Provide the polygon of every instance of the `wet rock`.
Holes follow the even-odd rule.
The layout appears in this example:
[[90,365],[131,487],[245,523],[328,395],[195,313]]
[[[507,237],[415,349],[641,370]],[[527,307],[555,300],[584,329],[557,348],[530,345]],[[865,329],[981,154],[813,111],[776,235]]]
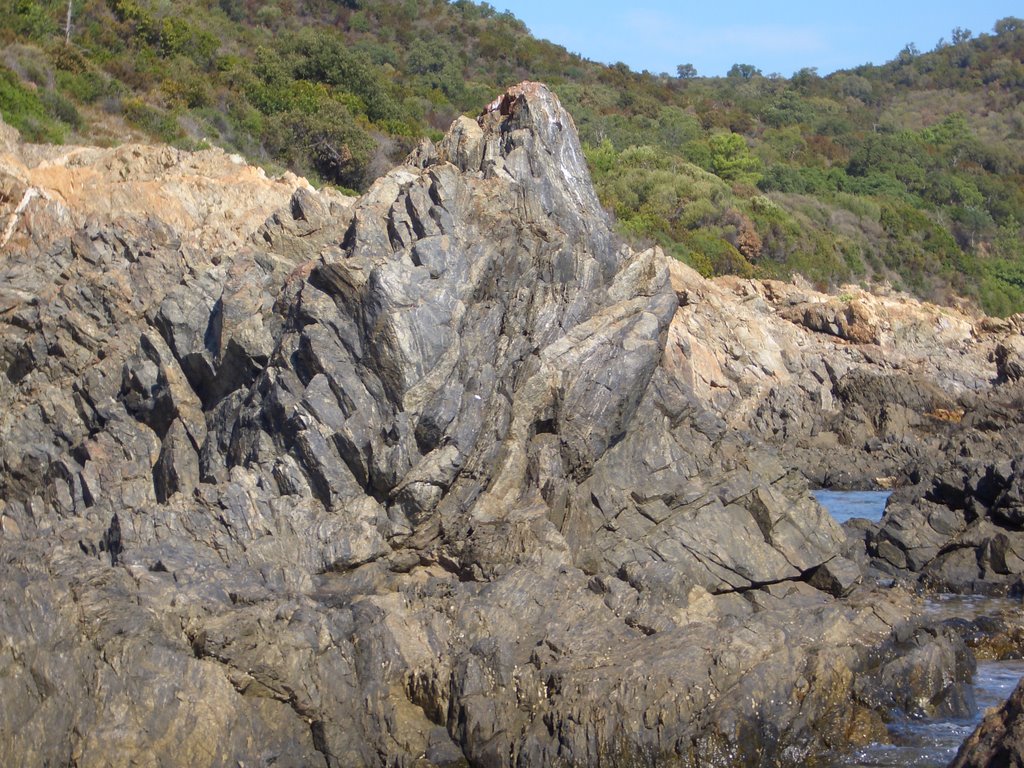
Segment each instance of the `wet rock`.
[[988,712],[982,722],[972,734],[967,738],[950,764],[950,768],[980,768],[984,766],[1013,766],[1024,765],[1024,683],[1018,685],[1008,701],[998,708]]

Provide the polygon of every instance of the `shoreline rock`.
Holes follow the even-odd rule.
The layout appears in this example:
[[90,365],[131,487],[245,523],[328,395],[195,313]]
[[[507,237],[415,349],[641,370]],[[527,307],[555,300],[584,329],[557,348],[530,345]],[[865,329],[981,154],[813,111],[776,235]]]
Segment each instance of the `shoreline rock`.
[[984,766],[1011,766],[1024,764],[1024,683],[1020,683],[1004,705],[987,712],[983,721],[961,747],[948,768],[980,768]]
[[[803,363],[773,335],[811,349],[893,334],[938,366],[925,350],[938,337],[970,346],[968,326],[935,309],[936,322],[895,324],[865,337],[871,302],[851,313],[799,315],[826,334],[775,316],[775,304],[799,305],[794,287],[696,278],[655,249],[637,253],[617,243],[592,188],[571,118],[544,85],[527,83],[510,90],[499,111],[456,122],[438,148],[426,143],[355,202],[243,168],[203,207],[210,186],[175,171],[201,159],[159,148],[77,152],[82,178],[122,179],[124,210],[63,195],[19,217],[0,261],[0,562],[4,716],[0,722],[1,762],[124,765],[158,752],[175,764],[380,765],[792,765],[879,735],[894,708],[925,715],[964,712],[972,657],[957,634],[923,623],[912,595],[856,584],[842,531],[810,496],[799,467],[778,457],[778,446],[815,433],[816,416],[775,428],[809,385],[824,404],[862,364],[887,371],[862,413],[896,389],[908,411],[934,405],[918,374],[905,383],[876,350],[837,346],[848,365]],[[56,150],[22,148],[22,160],[2,160],[4,189],[24,183]],[[985,389],[972,357],[947,378],[954,389]],[[152,202],[164,194],[199,202],[195,215]],[[852,435],[870,416],[834,423]]]

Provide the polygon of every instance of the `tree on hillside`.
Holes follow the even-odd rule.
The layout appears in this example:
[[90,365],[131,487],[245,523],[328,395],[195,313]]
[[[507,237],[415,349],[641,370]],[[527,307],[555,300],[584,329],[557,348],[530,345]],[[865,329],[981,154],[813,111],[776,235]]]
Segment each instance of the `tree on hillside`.
[[996,35],[1009,34],[1024,29],[1024,20],[1016,17],[1007,17],[996,22],[994,26],[994,31]]
[[899,52],[897,60],[899,64],[908,64],[920,55],[920,52],[915,43],[910,42]]
[[711,170],[720,178],[730,181],[739,181],[749,183],[757,183],[762,167],[760,160],[751,154],[743,137],[735,133],[724,133],[711,136],[709,142],[711,157]]
[[756,76],[762,76],[762,71],[753,65],[737,63],[731,67],[727,73],[727,77],[749,80]]
[[954,45],[960,45],[970,40],[972,36],[971,30],[961,27],[957,27],[952,30],[952,41]]
[[697,77],[698,73],[694,65],[690,63],[677,65],[677,76],[681,79],[691,79]]

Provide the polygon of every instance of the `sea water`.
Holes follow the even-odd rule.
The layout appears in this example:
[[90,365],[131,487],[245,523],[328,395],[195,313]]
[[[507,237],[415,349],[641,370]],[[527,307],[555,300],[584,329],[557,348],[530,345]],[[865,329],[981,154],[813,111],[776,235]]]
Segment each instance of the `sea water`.
[[[891,744],[872,744],[859,749],[835,763],[838,768],[943,768],[954,758],[960,745],[974,730],[987,708],[1000,705],[1011,693],[1024,675],[1024,660],[979,662],[973,683],[978,709],[972,717],[965,719],[901,719],[889,724]],[[880,520],[890,493],[882,491],[821,491],[814,491],[815,498],[841,523],[852,518]],[[972,619],[982,615],[993,615],[1006,608],[1010,599],[975,596],[937,595],[927,602],[925,612],[940,620],[954,617]],[[1019,601],[1013,602],[1019,609]]]
[[891,491],[844,491],[818,490],[811,493],[821,505],[825,507],[840,524],[852,518],[864,518],[876,522],[881,518]]
[[837,768],[943,768],[951,762],[963,741],[970,735],[981,720],[986,709],[1000,705],[1008,698],[1024,674],[1024,660],[979,662],[973,683],[979,710],[969,719],[902,719],[890,724],[889,728],[892,744],[872,744],[859,749],[835,764]]

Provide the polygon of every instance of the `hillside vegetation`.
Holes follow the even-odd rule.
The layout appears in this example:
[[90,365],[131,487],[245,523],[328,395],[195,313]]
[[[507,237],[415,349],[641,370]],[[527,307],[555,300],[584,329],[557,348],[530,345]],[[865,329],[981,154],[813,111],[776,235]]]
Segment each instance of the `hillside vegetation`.
[[436,138],[459,113],[475,113],[502,88],[525,78],[551,84],[577,121],[597,188],[625,238],[657,243],[705,273],[786,277],[797,271],[824,288],[851,281],[884,283],[942,302],[966,296],[994,315],[1024,310],[1024,20],[1004,18],[986,35],[958,29],[925,54],[910,44],[882,66],[867,66],[822,77],[809,68],[785,78],[739,62],[725,78],[700,78],[688,64],[673,74],[635,73],[624,65],[601,66],[532,36],[516,17],[467,0],[202,0],[72,0],[70,31],[67,0],[0,0],[0,113],[32,141],[118,141],[130,129],[181,146],[220,145],[260,163],[290,168],[319,182],[360,191],[425,135]]

